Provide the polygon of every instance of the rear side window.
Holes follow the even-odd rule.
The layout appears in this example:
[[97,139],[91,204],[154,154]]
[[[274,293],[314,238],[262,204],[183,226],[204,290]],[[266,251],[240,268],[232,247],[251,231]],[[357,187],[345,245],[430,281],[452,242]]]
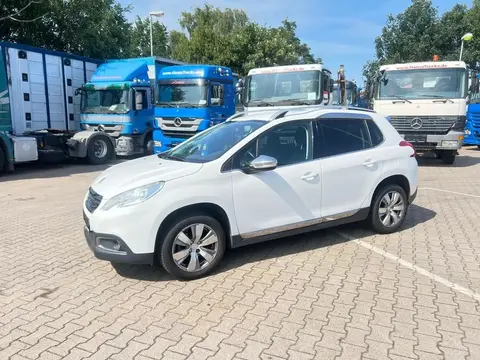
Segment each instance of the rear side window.
[[381,131],[378,127],[373,120],[367,120],[367,124],[371,139],[372,143],[372,146],[375,147],[382,143],[385,140]]
[[368,130],[365,120],[361,119],[319,119],[317,123],[320,135],[320,140],[322,147],[322,157],[334,156],[337,155],[364,150],[372,147]]

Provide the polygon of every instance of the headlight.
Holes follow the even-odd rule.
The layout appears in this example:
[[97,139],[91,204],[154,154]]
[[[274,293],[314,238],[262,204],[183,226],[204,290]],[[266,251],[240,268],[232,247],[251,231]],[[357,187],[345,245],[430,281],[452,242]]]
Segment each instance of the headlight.
[[109,199],[103,207],[103,211],[107,211],[115,207],[119,207],[119,208],[131,206],[141,203],[147,200],[159,192],[163,187],[166,182],[162,181],[128,190]]

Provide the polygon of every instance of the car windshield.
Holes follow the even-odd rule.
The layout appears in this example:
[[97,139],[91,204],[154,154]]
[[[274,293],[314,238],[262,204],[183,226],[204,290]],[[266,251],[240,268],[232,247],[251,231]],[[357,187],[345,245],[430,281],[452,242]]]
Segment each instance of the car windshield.
[[105,90],[86,90],[82,92],[81,111],[83,113],[115,113],[120,114],[127,113],[129,110],[128,102],[129,96],[129,90],[119,90],[107,89]]
[[205,85],[200,85],[196,83],[181,83],[182,81],[167,83],[157,83],[157,94],[156,105],[160,107],[204,107],[207,103],[207,89]]
[[166,152],[157,155],[162,158],[180,161],[200,163],[204,163],[215,160],[220,157],[244,138],[258,129],[267,123],[266,121],[254,120],[246,121],[227,121],[202,132],[200,134],[185,141],[176,147]]
[[424,99],[437,99],[441,98],[450,99],[466,98],[467,86],[466,70],[462,68],[445,68],[443,69],[430,69],[398,70],[386,71],[383,77],[380,81],[378,93],[376,98],[381,100],[392,99],[390,100],[407,99],[413,100]]
[[259,74],[252,75],[247,77],[247,106],[256,106],[265,102],[273,104],[281,102],[310,101],[315,101],[320,99],[320,86],[321,72],[317,70],[311,71],[301,71],[277,73]]

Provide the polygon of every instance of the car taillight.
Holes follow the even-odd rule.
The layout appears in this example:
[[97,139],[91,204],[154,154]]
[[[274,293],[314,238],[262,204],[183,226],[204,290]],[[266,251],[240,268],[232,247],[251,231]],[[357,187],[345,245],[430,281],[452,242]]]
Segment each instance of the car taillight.
[[415,157],[416,156],[416,152],[413,146],[410,142],[403,140],[399,143],[399,146],[404,147],[411,147],[413,151],[413,154],[409,156],[411,157]]

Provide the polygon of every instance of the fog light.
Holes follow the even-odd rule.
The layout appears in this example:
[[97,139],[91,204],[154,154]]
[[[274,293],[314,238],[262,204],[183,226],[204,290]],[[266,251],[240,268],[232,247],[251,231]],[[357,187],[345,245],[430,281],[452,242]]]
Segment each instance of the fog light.
[[466,129],[464,133],[466,134],[464,135],[471,135],[471,131],[467,129]]
[[123,252],[121,246],[121,245],[118,241],[114,239],[104,238],[97,238],[97,245],[98,247],[108,251],[113,251],[121,253]]
[[458,144],[458,141],[451,140],[445,141],[444,139],[441,144],[442,147],[453,148],[457,148]]
[[155,140],[154,142],[154,146],[157,147],[161,147],[162,145],[163,144],[159,141]]

